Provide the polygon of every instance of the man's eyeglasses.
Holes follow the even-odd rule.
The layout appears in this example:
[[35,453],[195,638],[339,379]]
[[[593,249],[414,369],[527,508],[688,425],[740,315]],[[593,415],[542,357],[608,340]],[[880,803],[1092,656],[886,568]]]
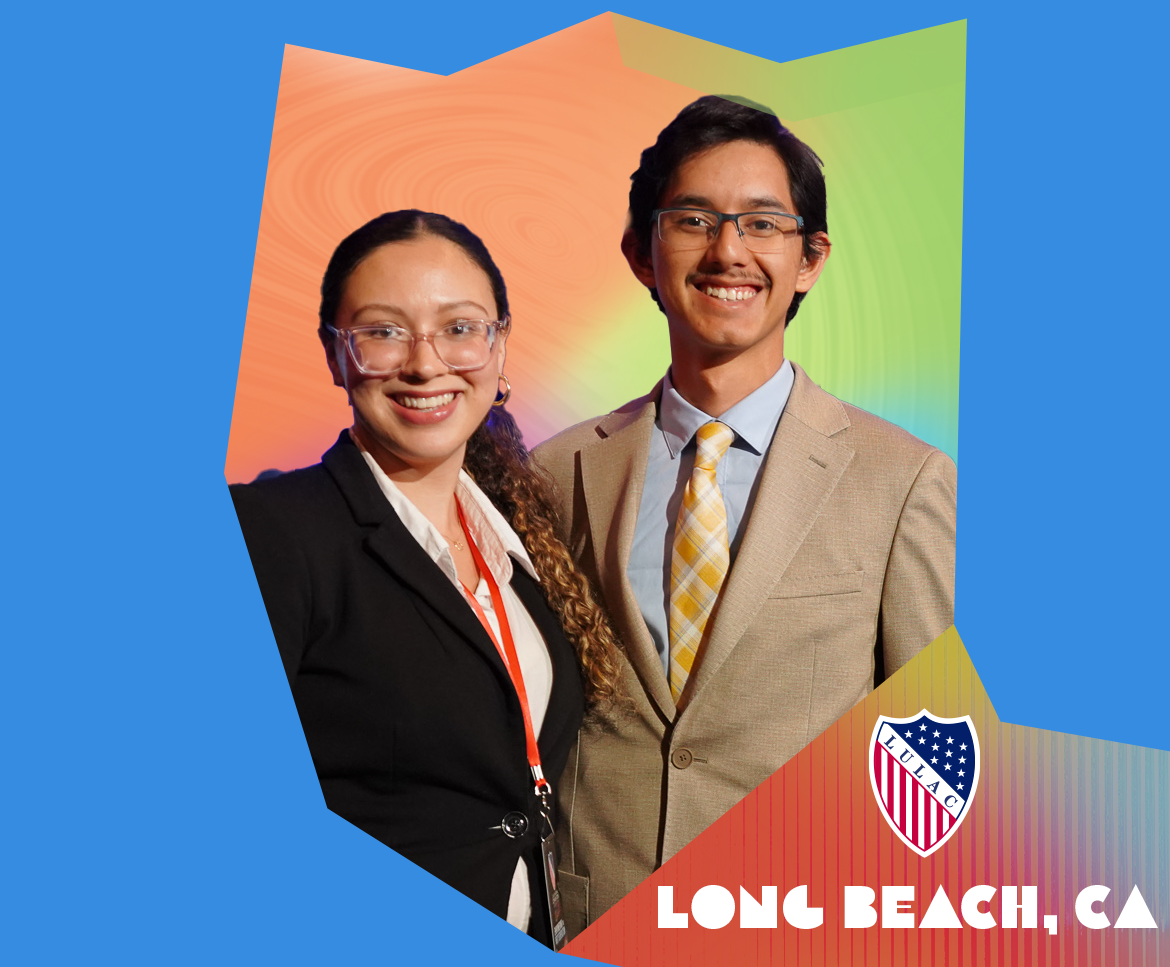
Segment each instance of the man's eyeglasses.
[[449,370],[456,372],[478,370],[488,363],[498,334],[507,332],[511,320],[506,317],[500,320],[457,320],[431,333],[420,333],[393,325],[361,326],[340,330],[330,326],[325,326],[334,336],[344,338],[350,354],[359,372],[364,375],[388,377],[396,375],[407,363],[418,341],[429,342],[440,360]]
[[776,211],[760,211],[737,213],[727,213],[698,209],[669,208],[655,210],[652,214],[657,226],[659,240],[665,245],[676,250],[705,249],[717,236],[724,222],[732,223],[745,246],[752,252],[764,254],[781,251],[788,237],[799,234],[803,229],[803,218],[794,214]]

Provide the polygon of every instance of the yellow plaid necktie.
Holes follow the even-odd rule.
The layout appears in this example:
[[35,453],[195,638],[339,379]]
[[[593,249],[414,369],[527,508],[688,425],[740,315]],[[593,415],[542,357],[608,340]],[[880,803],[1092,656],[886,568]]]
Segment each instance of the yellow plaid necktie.
[[723,423],[714,421],[701,426],[697,433],[698,446],[692,475],[685,488],[673,542],[669,626],[670,648],[670,688],[676,703],[683,691],[703,639],[705,628],[730,565],[726,510],[716,480],[716,466],[734,440],[734,432]]

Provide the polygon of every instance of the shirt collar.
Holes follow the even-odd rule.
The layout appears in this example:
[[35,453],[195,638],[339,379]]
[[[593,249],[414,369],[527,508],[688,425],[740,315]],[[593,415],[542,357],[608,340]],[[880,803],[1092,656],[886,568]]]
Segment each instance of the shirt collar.
[[736,435],[735,445],[742,445],[758,455],[765,451],[773,436],[790,394],[794,381],[794,371],[790,361],[786,358],[776,373],[763,384],[720,416],[712,417],[684,400],[674,387],[669,369],[664,379],[659,412],[659,424],[672,458],[677,459],[681,450],[693,439],[700,426],[716,419],[730,427]]
[[539,578],[521,539],[488,497],[467,473],[461,469],[457,486],[457,492],[467,523],[494,575],[496,565],[488,554],[489,548],[497,556],[501,567],[507,566],[507,581],[511,580],[511,566],[507,559],[512,558],[538,583]]
[[[467,473],[461,469],[455,490],[468,527],[492,575],[501,587],[511,583],[513,559],[535,580],[540,581],[523,543],[504,517]],[[384,472],[372,455],[358,445],[381,490],[406,528],[427,554],[453,583],[460,584],[448,541]]]

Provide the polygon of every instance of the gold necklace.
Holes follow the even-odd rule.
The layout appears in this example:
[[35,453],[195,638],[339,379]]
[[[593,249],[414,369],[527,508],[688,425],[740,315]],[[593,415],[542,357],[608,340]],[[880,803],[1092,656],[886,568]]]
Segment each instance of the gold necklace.
[[[462,540],[450,538],[445,532],[439,531],[442,535],[455,550],[460,552],[466,549],[466,543]],[[466,533],[462,529],[465,525],[463,521],[462,515],[458,508],[458,502],[456,498],[456,508],[460,516],[460,532],[462,536],[466,537]]]
[[[466,549],[466,543],[462,540],[453,538],[449,536],[441,530],[440,533],[447,541],[451,547],[458,551],[462,551]],[[464,533],[462,536],[466,536]]]

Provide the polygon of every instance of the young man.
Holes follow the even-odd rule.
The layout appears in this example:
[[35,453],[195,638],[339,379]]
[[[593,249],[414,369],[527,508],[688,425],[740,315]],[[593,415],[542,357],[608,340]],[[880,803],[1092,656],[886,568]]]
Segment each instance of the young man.
[[666,315],[673,361],[665,378],[649,395],[559,435],[535,451],[562,491],[566,539],[603,597],[625,644],[627,705],[613,708],[584,730],[560,786],[566,831],[561,882],[570,934],[583,929],[782,765],[953,622],[956,469],[947,456],[898,428],[825,393],[784,355],[784,329],[821,273],[829,256],[824,179],[817,156],[769,114],[717,97],[704,97],[685,108],[643,155],[630,192],[631,225],[621,244],[629,264]]

